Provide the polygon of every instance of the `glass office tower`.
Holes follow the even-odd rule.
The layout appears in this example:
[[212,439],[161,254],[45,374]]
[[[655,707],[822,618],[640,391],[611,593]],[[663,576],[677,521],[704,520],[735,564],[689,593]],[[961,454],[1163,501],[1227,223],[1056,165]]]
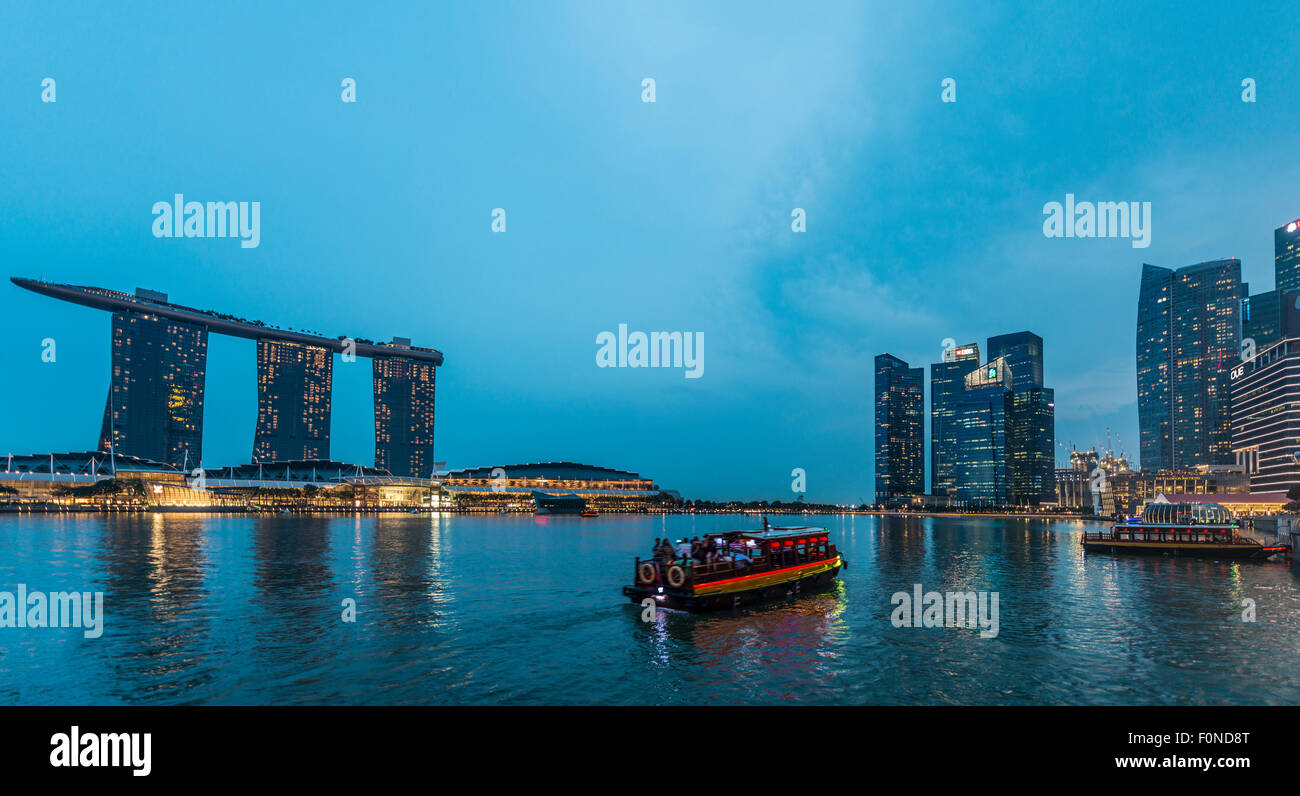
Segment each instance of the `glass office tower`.
[[1011,407],[1008,413],[1007,446],[1007,463],[1008,501],[1016,505],[1037,505],[1056,501],[1055,480],[1054,391],[1049,388],[1033,387],[1022,390],[1017,387],[1011,397]]
[[1017,505],[1034,505],[1055,501],[1055,480],[1054,391],[1044,387],[1044,345],[1041,337],[1028,331],[989,337],[988,342],[990,360],[1003,359],[1011,370],[1014,396],[1008,417],[1007,452],[1007,500]]
[[400,357],[377,357],[373,359],[375,435],[375,465],[399,476],[428,478],[433,470],[434,417],[435,397],[435,365],[431,362]]
[[957,406],[964,396],[964,378],[980,366],[979,346],[973,343],[948,349],[943,352],[943,362],[930,365],[931,477],[931,495],[951,495],[955,487],[955,470],[957,450],[957,428],[954,420]]
[[957,435],[954,495],[959,505],[1006,505],[1008,497],[1007,460],[1007,415],[1012,406],[1014,371],[1000,358],[979,367],[964,377],[963,395],[954,415]]
[[1244,296],[1240,260],[1228,259],[1207,262],[1174,270],[1144,264],[1139,300],[1136,345],[1141,469],[1188,469],[1202,464],[1232,464],[1229,373],[1240,355],[1241,311]]
[[875,499],[878,504],[902,497],[918,496],[924,493],[923,424],[923,368],[910,368],[906,362],[886,353],[875,357]]
[[1275,286],[1277,290],[1285,292],[1300,291],[1300,220],[1295,220],[1275,230]]
[[130,312],[113,314],[112,321],[110,388],[101,428],[99,449],[193,469],[200,464],[207,343],[207,328],[151,314]]
[[1003,359],[1012,372],[1017,391],[1043,387],[1043,341],[1041,337],[1028,331],[990,337],[987,341],[989,360]]
[[329,459],[333,352],[325,348],[287,341],[259,339],[257,345],[258,413],[254,441],[253,456],[259,462],[296,460]]
[[[1281,311],[1282,291],[1275,290],[1250,296],[1243,299],[1241,315],[1243,345],[1247,340],[1253,341],[1253,351],[1260,352],[1281,340]],[[1249,292],[1243,283],[1243,293]]]

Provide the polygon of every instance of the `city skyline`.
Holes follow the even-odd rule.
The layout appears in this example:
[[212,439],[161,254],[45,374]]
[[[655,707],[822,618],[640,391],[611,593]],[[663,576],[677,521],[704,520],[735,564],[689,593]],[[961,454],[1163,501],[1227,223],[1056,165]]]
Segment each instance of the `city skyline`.
[[[195,11],[178,10],[186,47],[156,48],[173,24],[133,13],[109,52],[88,27],[50,32],[35,9],[6,8],[0,43],[26,69],[0,79],[0,121],[12,142],[0,158],[9,185],[0,233],[13,273],[69,283],[164,289],[179,302],[384,339],[400,333],[454,354],[439,374],[436,458],[455,468],[491,462],[564,459],[644,472],[692,497],[792,499],[790,470],[807,470],[807,501],[850,503],[869,498],[872,486],[871,357],[885,349],[911,363],[938,362],[944,339],[977,340],[989,329],[1033,329],[1053,351],[1043,380],[1055,388],[1057,440],[1083,448],[1104,444],[1107,428],[1132,459],[1138,452],[1132,309],[1144,261],[1168,266],[1237,257],[1246,282],[1266,286],[1274,266],[1273,231],[1300,215],[1289,119],[1295,27],[1226,17],[1211,3],[1180,6],[1178,30],[1153,8],[1063,29],[1049,10],[907,8],[888,22],[850,3],[791,17],[781,6],[694,10],[692,21],[713,31],[709,47],[698,47],[681,8],[583,8],[582,20],[529,8],[451,10],[451,25],[429,9],[381,13],[343,6],[294,22],[297,37],[272,44],[258,33],[202,24]],[[0,440],[15,452],[86,450],[100,431],[109,364],[103,345],[109,319],[3,288],[0,301],[9,334],[0,370],[22,389],[4,397]],[[257,419],[255,342],[216,338],[207,344],[203,459],[216,465],[246,461]],[[623,323],[634,329],[683,329],[709,335],[707,376],[595,367],[595,334]],[[153,237],[151,207],[174,196],[260,202],[260,242]],[[1148,249],[1121,239],[1045,238],[1042,206],[1066,196],[1151,202]],[[373,452],[372,370],[334,361],[333,386],[331,458],[368,463]],[[1036,43],[989,63],[986,43],[1000,30]],[[385,35],[338,40],[332,13]],[[58,79],[58,103],[40,103],[40,81]],[[339,102],[340,80],[356,78],[357,103]],[[1258,82],[1258,103],[1242,103],[1242,79]],[[40,360],[45,337],[58,342],[57,363]],[[657,102],[640,101],[644,78],[656,79]],[[492,233],[493,208],[507,211],[507,232]],[[941,102],[941,81],[956,80],[956,103]],[[791,231],[792,209],[806,210],[807,232]],[[260,55],[227,63],[232,45]],[[772,29],[786,33],[777,49],[763,44]],[[493,68],[460,73],[457,64],[492,63]],[[1222,202],[1225,174],[1237,199]],[[1280,3],[1259,18],[1289,14]]]

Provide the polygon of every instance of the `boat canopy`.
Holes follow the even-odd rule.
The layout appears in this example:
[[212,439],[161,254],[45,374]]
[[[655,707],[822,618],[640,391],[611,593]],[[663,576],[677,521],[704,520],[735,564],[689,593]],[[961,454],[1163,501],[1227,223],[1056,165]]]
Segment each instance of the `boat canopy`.
[[1232,514],[1218,503],[1150,503],[1144,508],[1142,519],[1144,523],[1171,524],[1197,524],[1226,525],[1232,523]]

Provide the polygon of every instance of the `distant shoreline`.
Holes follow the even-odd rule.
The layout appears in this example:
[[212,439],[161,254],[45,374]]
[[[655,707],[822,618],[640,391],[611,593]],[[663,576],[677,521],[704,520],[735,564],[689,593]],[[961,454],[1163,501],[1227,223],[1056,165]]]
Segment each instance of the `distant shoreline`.
[[[0,505],[0,516],[100,515],[109,514],[181,514],[268,516],[298,515],[311,516],[331,515],[340,516],[410,514],[445,514],[461,516],[532,516],[547,517],[580,516],[576,514],[537,514],[531,511],[502,511],[446,508],[432,509],[386,508],[381,509],[329,508],[292,508],[287,511],[208,507],[152,507],[148,508],[108,507],[59,507],[28,504],[22,507]],[[1111,518],[1083,515],[1029,513],[940,512],[859,510],[853,509],[829,510],[787,510],[783,509],[762,509],[748,508],[703,510],[609,511],[586,519],[597,519],[603,516],[719,515],[766,516],[856,516],[954,518],[1039,519],[1050,520],[1074,520],[1111,523]]]

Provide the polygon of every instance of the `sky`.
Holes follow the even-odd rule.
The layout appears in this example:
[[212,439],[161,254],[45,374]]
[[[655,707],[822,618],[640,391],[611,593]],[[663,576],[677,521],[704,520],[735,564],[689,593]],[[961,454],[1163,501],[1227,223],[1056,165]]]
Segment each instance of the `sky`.
[[[873,356],[886,351],[920,367],[940,360],[944,339],[984,344],[988,336],[1030,329],[1044,338],[1046,385],[1055,389],[1058,461],[1071,445],[1138,452],[1134,342],[1140,265],[1178,266],[1238,256],[1253,293],[1273,288],[1272,230],[1300,216],[1299,7],[1281,2],[1227,10],[1220,3],[1128,4],[559,2],[302,4],[295,11],[242,2],[193,7],[0,1],[0,273],[132,292],[137,286],[168,292],[172,301],[286,326],[385,341],[399,335],[446,354],[438,373],[435,457],[452,468],[562,459],[637,471],[689,498],[794,499],[792,470],[806,472],[806,501],[849,503],[873,499]],[[0,454],[94,448],[108,385],[110,315],[28,292],[0,282]],[[211,467],[250,462],[256,405],[254,341],[210,337],[203,456]],[[179,193],[194,201],[259,201],[260,246],[244,249],[235,238],[154,238],[152,206]],[[598,368],[596,337],[625,323],[629,330],[700,332],[705,340],[703,376],[689,380],[681,368]],[[1043,205],[1066,198],[1152,203],[1150,247],[1122,239],[1045,238]],[[331,458],[370,465],[374,455],[369,363],[335,361]],[[356,103],[342,102],[343,79],[355,80]],[[793,208],[805,210],[806,232],[791,230]],[[56,102],[42,102],[44,78],[55,79]],[[1255,80],[1256,102],[1242,102],[1243,79]],[[493,232],[493,209],[505,209],[506,231]],[[956,81],[956,102],[941,101],[946,78]],[[56,361],[42,361],[45,338],[56,340]],[[643,102],[643,79],[655,80],[655,102]]]

